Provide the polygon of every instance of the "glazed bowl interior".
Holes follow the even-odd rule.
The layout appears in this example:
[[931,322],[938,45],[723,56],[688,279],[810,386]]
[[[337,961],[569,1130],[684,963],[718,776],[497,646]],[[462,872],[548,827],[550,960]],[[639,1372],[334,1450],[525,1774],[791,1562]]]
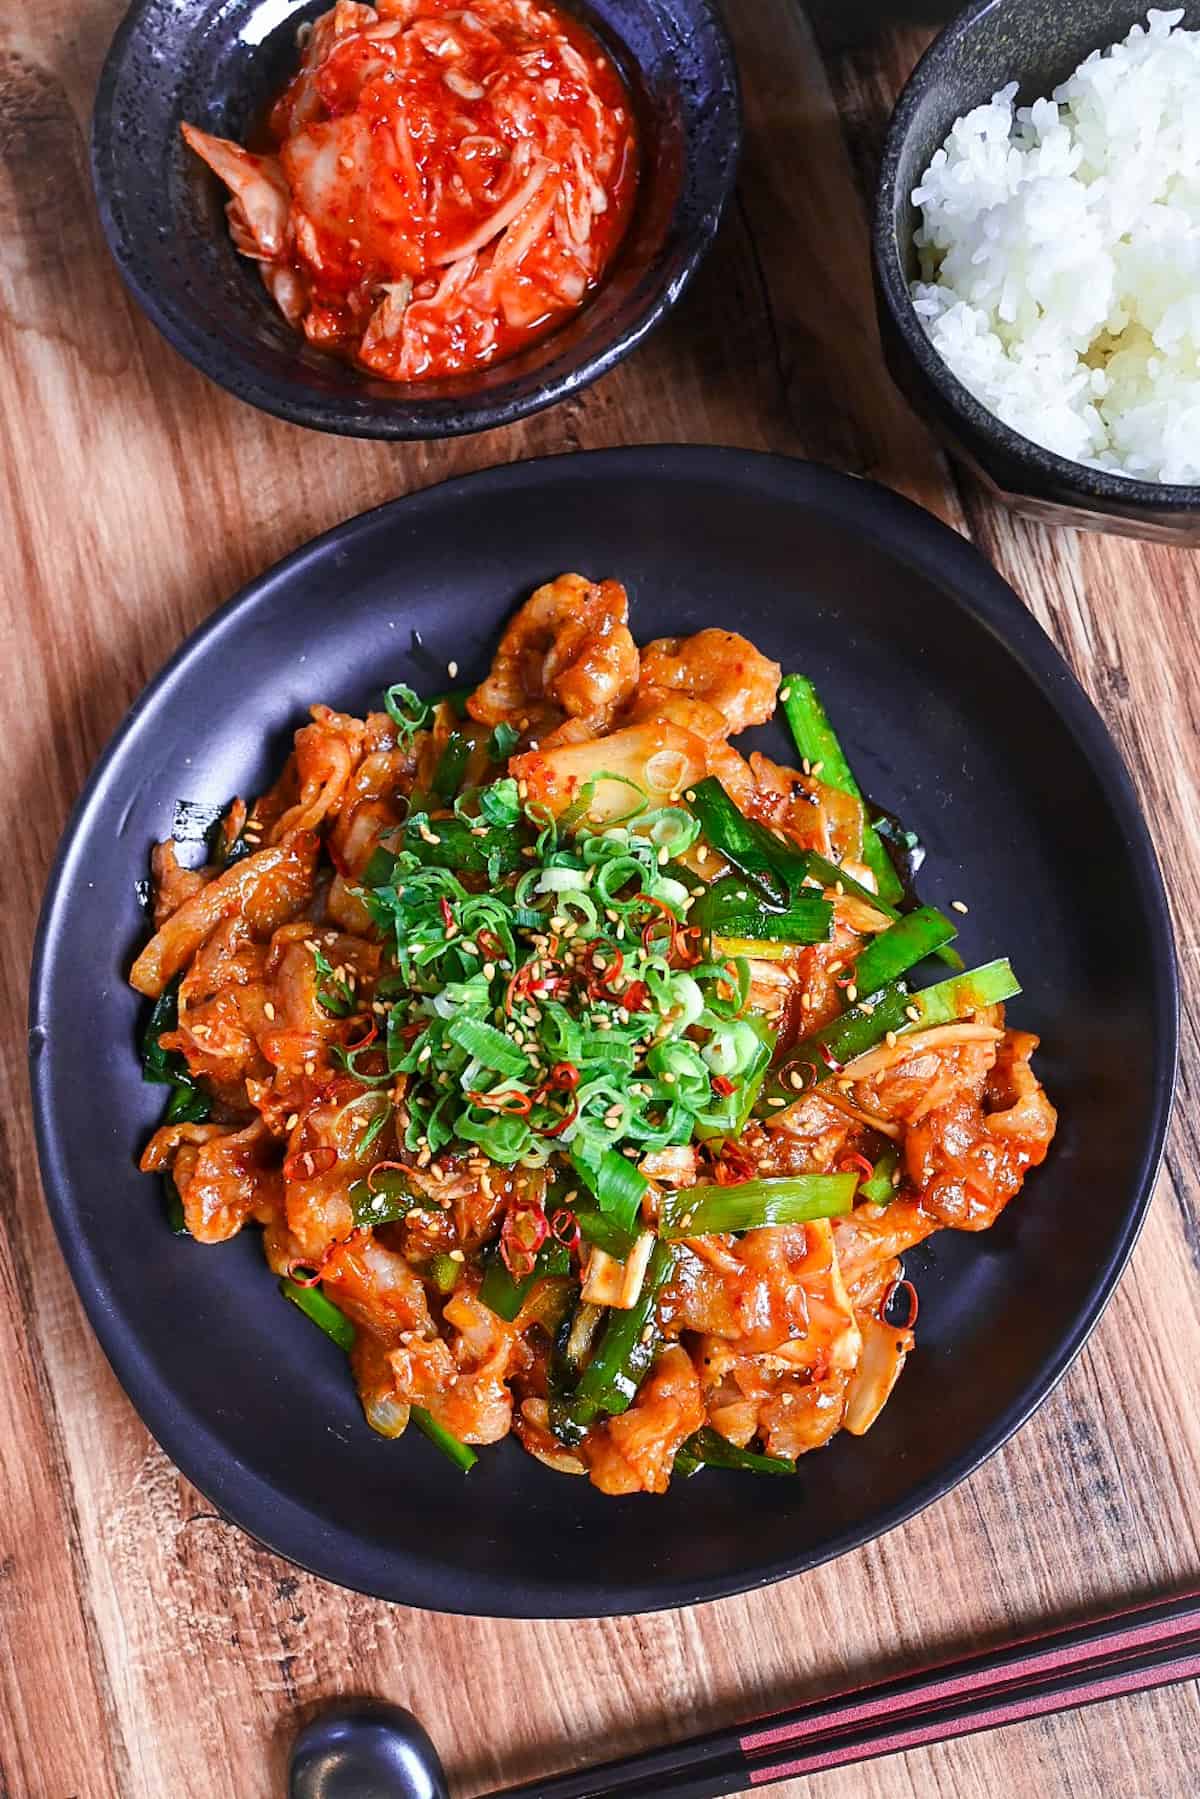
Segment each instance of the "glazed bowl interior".
[[[1139,515],[1150,525],[1200,524],[1200,487],[1134,480],[1080,464],[1043,448],[997,419],[955,376],[930,341],[909,297],[909,284],[920,274],[913,235],[921,219],[910,196],[956,120],[1013,80],[1020,84],[1016,103],[1025,105],[1052,92],[1087,56],[1124,38],[1135,24],[1145,22],[1147,5],[1129,0],[976,0],[939,35],[915,70],[898,103],[885,146],[877,198],[874,239],[876,281],[889,360],[907,394],[949,442],[1002,488],[1064,506],[1079,505],[1082,514]],[[1192,30],[1200,26],[1200,0],[1187,0],[1183,23]],[[1096,523],[1095,517],[1081,516],[1078,522]]]
[[267,294],[254,264],[235,252],[224,213],[226,190],[181,141],[181,122],[245,142],[297,67],[297,28],[327,10],[331,0],[205,0],[180,7],[174,0],[137,0],[115,39],[100,83],[93,123],[93,171],[102,223],[122,276],[153,321],[178,350],[230,392],[286,419],[347,435],[400,438],[443,436],[504,425],[576,391],[630,351],[674,304],[710,241],[735,174],[740,131],[736,74],[728,41],[709,0],[566,0],[610,52],[632,93],[640,137],[639,185],[630,225],[600,285],[571,319],[526,350],[482,370],[444,380],[402,385],[373,379],[313,347],[287,324]]

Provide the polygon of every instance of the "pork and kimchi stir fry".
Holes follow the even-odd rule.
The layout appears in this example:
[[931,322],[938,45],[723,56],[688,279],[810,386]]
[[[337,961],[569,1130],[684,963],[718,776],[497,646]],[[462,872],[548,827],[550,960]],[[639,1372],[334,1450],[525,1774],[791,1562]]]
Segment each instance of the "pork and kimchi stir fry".
[[287,321],[317,347],[346,356],[375,377],[407,382],[439,378],[487,365],[523,347],[574,312],[602,276],[626,228],[637,180],[637,142],[630,97],[608,54],[576,19],[539,0],[377,0],[373,6],[340,0],[303,32],[300,69],[271,111],[264,143],[251,148],[184,124],[183,137],[231,192],[227,210],[235,248],[259,264],[266,287]]
[[[167,1114],[141,1161],[165,1176],[176,1228],[213,1244],[256,1222],[282,1290],[346,1349],[369,1423],[390,1438],[413,1422],[462,1466],[509,1432],[551,1469],[587,1476],[606,1493],[664,1492],[672,1476],[711,1464],[783,1475],[842,1428],[861,1435],[879,1414],[914,1344],[917,1300],[899,1257],[936,1230],[989,1227],[1049,1149],[1056,1115],[1030,1065],[1037,1038],[1006,1024],[1004,1006],[1019,990],[1007,960],[963,971],[951,917],[908,900],[884,841],[896,828],[866,807],[815,689],[722,628],[636,646],[622,586],[566,574],[536,591],[510,623],[481,686],[427,701],[398,684],[365,720],[315,705],[278,783],[252,806],[231,804],[204,868],[182,867],[169,840],[153,851],[154,935],[133,966],[132,985],[155,1002],[145,1042],[145,1074],[172,1088]],[[780,703],[796,743],[795,768],[736,751],[730,738],[771,718]],[[912,971],[929,955],[942,959],[932,984],[916,986]]]

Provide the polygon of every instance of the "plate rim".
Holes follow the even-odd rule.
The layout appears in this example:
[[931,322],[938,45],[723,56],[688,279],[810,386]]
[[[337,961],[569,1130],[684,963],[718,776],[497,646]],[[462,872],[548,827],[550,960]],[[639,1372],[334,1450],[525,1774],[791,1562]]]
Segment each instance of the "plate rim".
[[[674,1608],[748,1592],[807,1571],[885,1535],[949,1492],[999,1450],[1048,1398],[1078,1356],[1106,1307],[1140,1234],[1164,1154],[1178,1069],[1179,1019],[1178,965],[1171,913],[1157,854],[1134,784],[1106,723],[1046,631],[980,550],[916,504],[873,482],[807,461],[773,453],[703,445],[666,443],[568,453],[488,467],[413,491],[341,521],[264,570],[199,623],[139,694],[96,762],[65,824],[47,879],[36,930],[30,977],[28,1062],[41,1189],[77,1294],[116,1377],[158,1445],[203,1495],[253,1540],[317,1577],[384,1601],[456,1615],[538,1619],[619,1616]],[[182,1408],[107,1293],[85,1237],[76,1230],[42,1056],[46,1007],[69,865],[83,846],[89,812],[104,796],[108,774],[150,704],[235,621],[266,605],[311,563],[393,514],[413,522],[422,510],[456,505],[474,489],[494,492],[589,480],[610,470],[652,481],[713,478],[821,510],[867,534],[945,589],[1013,655],[1070,730],[1101,781],[1123,836],[1146,915],[1154,980],[1149,1000],[1156,1045],[1151,1107],[1121,1232],[1058,1347],[997,1420],[957,1457],[862,1526],[852,1527],[814,1550],[706,1582],[656,1581],[650,1586],[585,1583],[568,1588],[442,1569],[394,1544],[382,1549],[329,1522],[229,1456],[199,1415]],[[395,1572],[381,1580],[383,1562]]]

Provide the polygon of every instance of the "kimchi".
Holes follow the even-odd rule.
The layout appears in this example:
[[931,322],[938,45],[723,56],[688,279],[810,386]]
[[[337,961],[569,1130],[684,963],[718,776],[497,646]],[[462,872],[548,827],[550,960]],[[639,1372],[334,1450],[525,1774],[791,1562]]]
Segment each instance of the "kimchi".
[[[953,944],[963,910],[918,905],[891,859],[899,828],[864,799],[816,688],[722,627],[637,645],[622,585],[566,573],[537,590],[507,625],[483,683],[430,700],[397,683],[364,718],[315,705],[276,784],[252,804],[231,803],[201,867],[183,867],[171,841],[153,851],[154,930],[130,977],[152,1004],[144,1045],[145,1077],[169,1088],[168,1110],[141,1163],[165,1178],[173,1227],[213,1245],[254,1224],[282,1291],[346,1351],[368,1423],[392,1439],[414,1424],[463,1468],[508,1433],[552,1471],[586,1476],[607,1494],[653,1492],[706,1466],[782,1475],[841,1430],[861,1436],[879,1415],[917,1342],[917,1292],[902,1267],[904,1252],[941,1230],[981,1231],[994,1223],[1050,1148],[1057,1118],[1032,1066],[1038,1039],[1005,1016],[1020,987],[1004,957],[966,969]],[[781,707],[796,747],[788,766],[730,740]]]
[[270,112],[265,143],[248,148],[185,124],[182,135],[229,189],[228,218],[236,249],[258,262],[268,291],[286,319],[315,346],[350,358],[367,373],[398,383],[431,380],[487,366],[532,342],[576,311],[601,278],[626,229],[637,180],[637,141],[630,97],[609,55],[580,23],[539,0],[379,0],[375,6],[342,0],[304,29],[300,69]]

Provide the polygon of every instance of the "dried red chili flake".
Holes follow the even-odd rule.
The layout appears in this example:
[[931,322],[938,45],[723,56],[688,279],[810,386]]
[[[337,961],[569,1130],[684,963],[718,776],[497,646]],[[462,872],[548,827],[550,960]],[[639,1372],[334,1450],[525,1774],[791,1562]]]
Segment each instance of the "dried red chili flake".
[[891,1322],[887,1316],[891,1308],[892,1302],[898,1291],[904,1290],[909,1300],[909,1308],[908,1315],[903,1325],[898,1324],[894,1327],[911,1331],[915,1326],[919,1311],[919,1299],[913,1283],[907,1279],[899,1279],[892,1282],[885,1295],[880,1310],[880,1316],[886,1321]]
[[331,1171],[338,1161],[337,1151],[329,1144],[320,1144],[313,1147],[301,1149],[288,1157],[283,1164],[283,1173],[286,1183],[311,1180]]
[[606,953],[604,964],[597,967],[598,951],[591,945],[579,960],[579,967],[587,986],[589,997],[594,1000],[605,1000],[624,1003],[624,997],[616,991],[614,984],[621,976],[624,965],[624,953],[617,947]]
[[[356,1041],[352,1041],[347,1037],[343,1039],[343,1045],[346,1050],[352,1053],[365,1049],[379,1037],[379,1029],[377,1020],[373,1017],[369,1017],[367,1021],[368,1027],[365,1033]],[[351,1028],[360,1021],[358,1016],[348,1022]]]
[[581,1235],[577,1219],[573,1211],[567,1208],[560,1208],[550,1217],[550,1232],[555,1240],[572,1252],[578,1252],[580,1248]]
[[544,1211],[541,1207],[524,1205],[509,1208],[501,1229],[499,1249],[502,1261],[514,1280],[523,1280],[533,1272],[538,1253],[548,1236],[550,1227]]
[[712,1077],[712,1088],[723,1097],[729,1097],[735,1092],[735,1083],[725,1076],[717,1074]]
[[720,1155],[714,1166],[714,1176],[718,1184],[725,1186],[738,1185],[755,1177],[757,1173],[757,1164],[753,1155],[743,1147],[727,1140],[723,1145]]
[[669,935],[668,957],[678,965],[685,967],[693,966],[700,961],[700,928],[684,926],[666,902],[656,896],[643,895],[644,902],[658,909],[662,917],[649,920],[642,932],[643,945],[647,952],[653,951],[656,933],[665,920]]
[[836,1166],[839,1172],[858,1171],[863,1179],[869,1179],[874,1173],[874,1166],[861,1152],[848,1152],[839,1159]]
[[651,997],[647,983],[639,979],[630,983],[621,996],[621,1003],[630,1013],[648,1010],[651,1006]]
[[568,1110],[556,1124],[541,1131],[540,1135],[547,1138],[558,1138],[576,1120],[579,1114],[579,1101],[572,1092]]
[[322,1270],[320,1266],[314,1267],[309,1264],[298,1261],[290,1264],[287,1270],[287,1277],[294,1285],[304,1288],[312,1288],[318,1285],[322,1278]]
[[532,1109],[533,1095],[512,1090],[482,1092],[470,1089],[467,1096],[471,1103],[485,1109],[496,1111],[506,1116],[527,1116]]
[[448,933],[454,928],[455,922],[449,900],[444,895],[439,898],[439,904],[445,927]]

